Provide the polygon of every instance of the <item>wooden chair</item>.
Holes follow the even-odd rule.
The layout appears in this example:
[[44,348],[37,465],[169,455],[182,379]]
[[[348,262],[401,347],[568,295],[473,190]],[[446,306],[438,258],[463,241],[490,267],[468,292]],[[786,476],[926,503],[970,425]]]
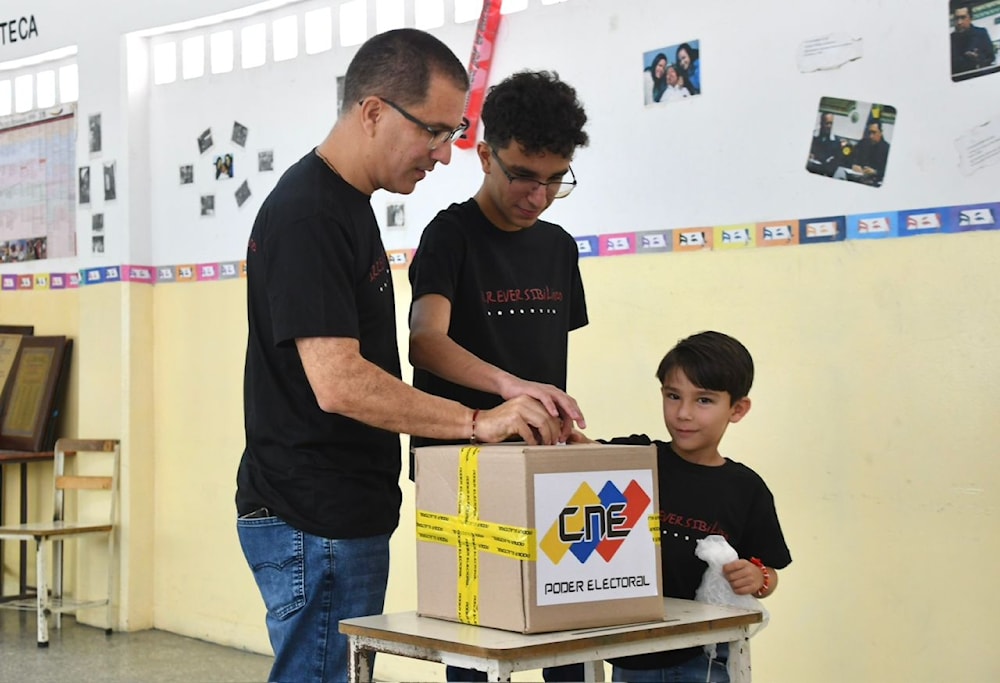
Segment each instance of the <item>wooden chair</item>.
[[[0,607],[37,611],[37,643],[39,647],[48,647],[48,616],[54,613],[56,628],[61,627],[61,613],[102,606],[107,606],[107,634],[111,633],[113,625],[113,594],[116,576],[115,537],[120,451],[119,440],[63,439],[55,443],[53,474],[53,512],[51,521],[35,522],[0,527],[0,539],[22,541],[35,540],[37,598],[3,603]],[[107,535],[107,594],[103,599],[93,600],[70,599],[63,596],[63,542],[72,536]],[[103,514],[95,521],[69,520],[65,519],[66,491],[77,491],[76,505],[79,510],[86,504],[87,516],[93,518],[99,508]],[[107,474],[99,475],[90,474],[90,468],[81,467],[85,461],[104,461]],[[52,544],[52,565],[47,562],[46,541]],[[73,456],[74,466],[71,473],[67,473],[67,456]],[[48,583],[50,571],[54,574],[50,596]]]

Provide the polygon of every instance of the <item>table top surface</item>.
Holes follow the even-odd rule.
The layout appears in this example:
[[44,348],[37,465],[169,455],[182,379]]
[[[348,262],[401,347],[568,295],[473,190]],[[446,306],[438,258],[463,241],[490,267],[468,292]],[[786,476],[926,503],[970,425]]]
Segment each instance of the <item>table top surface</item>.
[[340,621],[340,632],[348,635],[376,638],[398,643],[490,658],[504,658],[564,651],[567,645],[585,647],[642,641],[653,638],[747,626],[762,622],[762,613],[674,598],[665,598],[665,617],[663,621],[537,634],[526,634],[463,624],[435,618],[418,616],[415,612],[385,614]]

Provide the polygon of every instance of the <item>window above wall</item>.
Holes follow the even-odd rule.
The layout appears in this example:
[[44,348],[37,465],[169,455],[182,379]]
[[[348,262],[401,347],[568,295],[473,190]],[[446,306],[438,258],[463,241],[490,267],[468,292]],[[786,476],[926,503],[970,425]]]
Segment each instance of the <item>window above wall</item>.
[[77,50],[76,45],[27,58],[0,63],[0,116],[26,112],[33,109],[46,108],[77,101],[79,92],[76,58]]
[[[270,62],[280,62],[320,54],[339,46],[358,46],[371,36],[372,31],[381,32],[410,25],[423,30],[431,30],[452,22],[458,24],[477,21],[483,5],[482,0],[355,0],[296,2],[289,0],[268,0],[239,10],[139,32],[151,41],[154,84],[161,85],[213,75],[258,68]],[[559,4],[568,0],[503,0],[501,12],[507,14],[528,10],[533,6]],[[454,11],[451,17],[445,15],[449,7]]]

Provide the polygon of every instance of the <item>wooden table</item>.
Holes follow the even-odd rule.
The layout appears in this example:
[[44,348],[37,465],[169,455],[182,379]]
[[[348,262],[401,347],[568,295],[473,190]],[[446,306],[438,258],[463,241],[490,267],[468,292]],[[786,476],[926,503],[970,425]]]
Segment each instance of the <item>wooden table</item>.
[[749,627],[762,621],[762,613],[667,597],[665,601],[666,619],[660,622],[530,635],[462,624],[416,615],[415,611],[342,620],[339,631],[349,638],[349,681],[371,682],[370,653],[380,652],[486,671],[491,681],[509,681],[511,672],[584,662],[586,681],[604,681],[604,659],[724,642],[729,642],[729,672],[731,683],[747,683],[751,680],[750,667]]
[[[4,495],[4,467],[9,464],[20,464],[19,509],[20,514],[19,519],[21,523],[27,523],[27,494],[28,464],[36,462],[53,461],[54,455],[53,451],[43,452],[35,452],[0,450],[0,525],[3,525]],[[0,602],[4,602],[32,597],[34,594],[27,585],[27,550],[25,541],[20,543],[18,586],[18,594],[9,596],[3,596],[3,542],[0,540]]]

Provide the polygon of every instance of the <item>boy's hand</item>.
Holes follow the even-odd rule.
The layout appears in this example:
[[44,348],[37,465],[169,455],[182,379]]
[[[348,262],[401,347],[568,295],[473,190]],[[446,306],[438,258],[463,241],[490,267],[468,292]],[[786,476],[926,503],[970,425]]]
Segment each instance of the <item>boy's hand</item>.
[[588,438],[581,431],[573,429],[565,441],[566,444],[576,444],[597,443],[596,441]]
[[736,594],[741,595],[753,595],[764,586],[764,577],[761,569],[746,559],[739,559],[722,566],[723,574]]

